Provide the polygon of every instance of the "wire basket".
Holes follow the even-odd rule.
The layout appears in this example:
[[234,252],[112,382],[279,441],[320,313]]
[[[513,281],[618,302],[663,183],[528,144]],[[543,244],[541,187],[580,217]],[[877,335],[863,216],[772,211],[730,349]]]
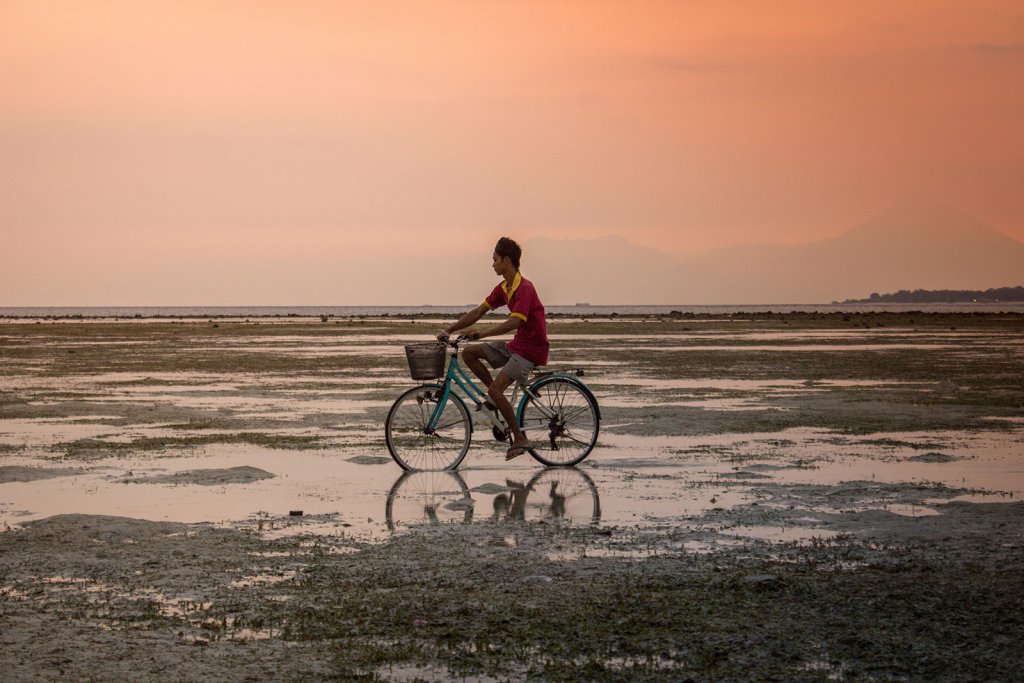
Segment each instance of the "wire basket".
[[446,346],[442,343],[431,343],[427,344],[416,344],[404,346],[412,379],[417,380],[439,379],[444,373],[445,366]]

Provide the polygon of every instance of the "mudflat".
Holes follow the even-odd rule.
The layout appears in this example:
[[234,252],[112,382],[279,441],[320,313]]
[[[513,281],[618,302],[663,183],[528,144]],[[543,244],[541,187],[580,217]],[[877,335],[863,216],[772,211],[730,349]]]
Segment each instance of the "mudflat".
[[409,385],[402,344],[427,339],[438,324],[428,319],[3,320],[0,327],[0,668],[3,680],[480,680],[1017,680],[1024,667],[1024,382],[1024,316],[1017,314],[777,314],[552,319],[552,367],[581,368],[603,409],[599,446],[579,468],[545,469],[523,457],[506,465],[499,445],[481,428],[459,473],[401,473],[383,445],[383,420],[391,401]]

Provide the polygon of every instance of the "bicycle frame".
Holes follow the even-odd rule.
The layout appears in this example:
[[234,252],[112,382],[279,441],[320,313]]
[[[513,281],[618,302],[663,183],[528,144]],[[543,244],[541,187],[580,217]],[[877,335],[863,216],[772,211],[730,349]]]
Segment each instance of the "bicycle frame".
[[[459,388],[472,403],[477,407],[477,412],[487,397],[486,391],[477,385],[458,361],[458,347],[454,346],[450,354],[450,358],[443,382],[443,390],[429,422],[429,430],[435,430],[453,389],[453,385]],[[495,419],[489,411],[481,411],[494,424],[504,428],[504,419]],[[516,381],[510,403],[514,405],[518,398],[522,385]],[[470,419],[470,432],[475,431],[472,413]],[[524,394],[522,401],[526,398]]]
[[[458,361],[458,344],[452,347],[446,374],[443,381],[443,390],[429,422],[428,430],[432,431],[436,429],[441,416],[450,396],[453,392],[453,385],[458,387],[476,407],[476,412],[482,412],[492,424],[503,429],[508,427],[500,415],[495,416],[488,410],[481,411],[480,407],[487,398],[486,392],[477,385]],[[537,398],[525,384],[517,381],[514,385],[513,393],[510,402],[514,407],[517,420],[521,417],[527,398]],[[555,413],[538,401],[535,405],[540,412],[550,419]],[[470,431],[474,432],[474,423],[472,414],[470,414]],[[550,376],[569,376],[562,373],[549,373]]]

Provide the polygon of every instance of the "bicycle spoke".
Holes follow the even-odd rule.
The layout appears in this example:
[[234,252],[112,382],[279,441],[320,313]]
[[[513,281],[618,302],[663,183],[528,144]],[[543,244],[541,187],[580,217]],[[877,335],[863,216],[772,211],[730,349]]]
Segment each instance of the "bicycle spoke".
[[565,436],[570,440],[582,446],[589,445],[589,442],[580,439],[574,436],[567,430],[560,436]]
[[562,421],[569,422],[576,418],[585,414],[589,414],[591,409],[589,405],[585,405],[572,410],[563,412],[561,415]]

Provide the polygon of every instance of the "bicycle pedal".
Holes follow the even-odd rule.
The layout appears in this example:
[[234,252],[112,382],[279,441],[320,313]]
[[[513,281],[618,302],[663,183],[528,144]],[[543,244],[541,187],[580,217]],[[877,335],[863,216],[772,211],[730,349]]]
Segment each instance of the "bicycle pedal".
[[498,426],[492,426],[492,433],[496,441],[500,442],[504,442],[508,441],[508,432],[499,428]]

